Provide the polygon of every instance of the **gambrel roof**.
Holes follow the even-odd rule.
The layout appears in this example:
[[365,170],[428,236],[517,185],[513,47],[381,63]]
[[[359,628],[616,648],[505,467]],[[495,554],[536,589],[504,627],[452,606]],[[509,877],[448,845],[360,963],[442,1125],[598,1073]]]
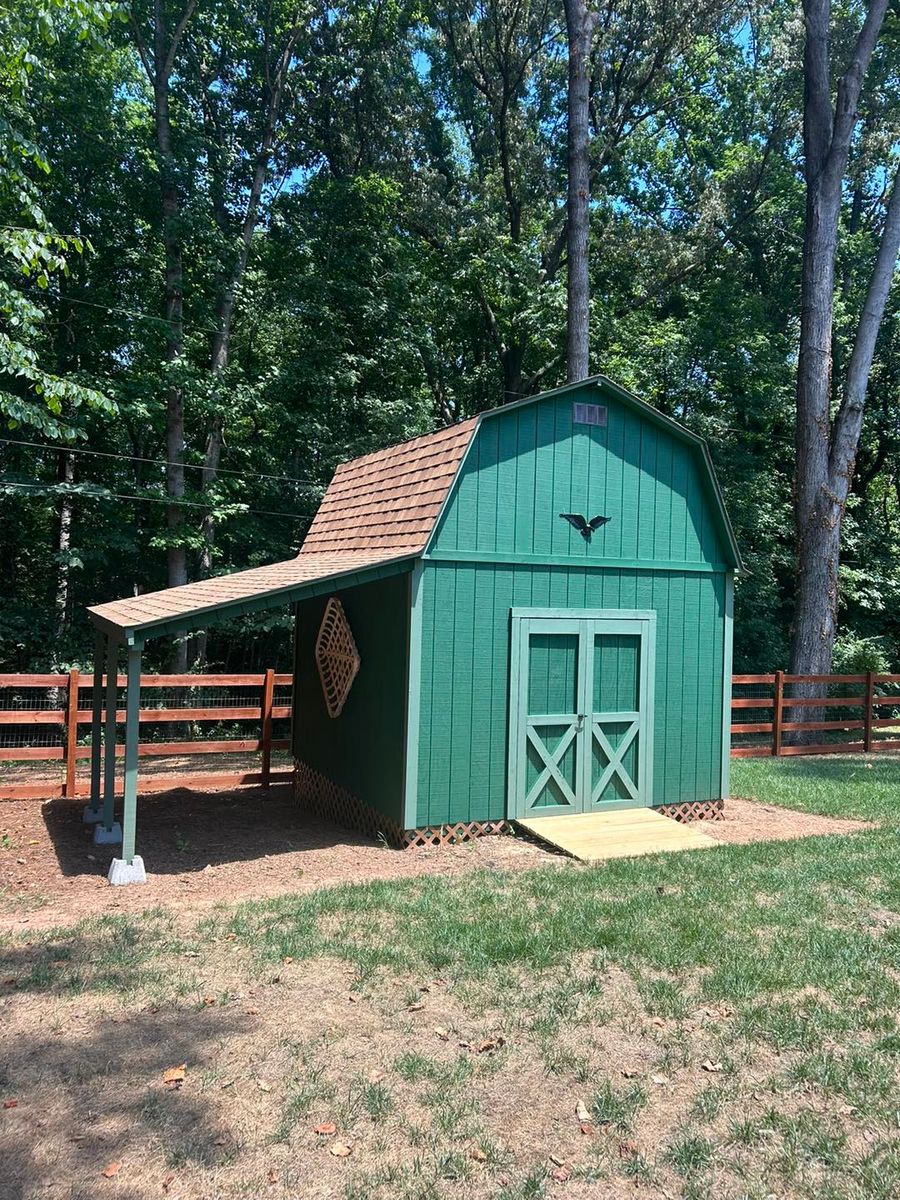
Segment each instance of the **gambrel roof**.
[[741,570],[740,556],[704,440],[601,375],[496,408],[457,424],[343,463],[338,467],[296,558],[98,605],[88,609],[95,623],[109,634],[131,641],[184,631],[253,611],[278,607],[334,584],[347,585],[410,569],[413,560],[424,554],[479,425],[497,414],[570,390],[599,387],[693,447],[698,454],[714,514],[733,568]]

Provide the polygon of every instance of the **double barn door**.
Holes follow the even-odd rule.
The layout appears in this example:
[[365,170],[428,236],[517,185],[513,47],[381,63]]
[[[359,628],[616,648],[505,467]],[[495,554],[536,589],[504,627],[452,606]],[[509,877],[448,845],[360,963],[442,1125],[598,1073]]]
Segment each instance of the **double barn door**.
[[513,610],[510,694],[511,704],[509,767],[510,816],[521,818],[648,805],[652,802],[653,665],[655,650],[655,613],[603,610]]

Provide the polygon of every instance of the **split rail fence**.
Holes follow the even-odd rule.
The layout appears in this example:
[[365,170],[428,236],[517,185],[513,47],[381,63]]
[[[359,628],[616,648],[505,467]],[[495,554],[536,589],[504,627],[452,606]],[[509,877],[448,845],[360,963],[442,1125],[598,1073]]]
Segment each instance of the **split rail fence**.
[[[291,716],[292,677],[270,669],[259,673],[231,674],[142,675],[140,727],[153,735],[139,742],[139,757],[177,760],[163,770],[146,769],[139,782],[142,793],[184,787],[229,787],[268,784],[290,778],[291,771],[273,763],[273,753],[289,749],[287,726]],[[769,674],[737,674],[732,677],[732,757],[754,757],[900,750],[900,674],[792,675],[780,671]],[[89,794],[92,676],[73,670],[65,674],[0,674],[0,800],[14,800],[85,797]],[[200,770],[194,755],[258,755],[258,770]],[[14,764],[32,763],[27,780]],[[183,740],[163,740],[173,725]],[[821,713],[821,719],[793,719],[804,714]],[[124,725],[124,708],[117,708],[117,721]],[[125,676],[120,674],[117,686],[125,688]]]
[[732,677],[731,753],[733,757],[781,756],[888,751],[900,751],[900,674],[793,675],[778,671],[771,674],[737,674]]
[[[181,787],[225,787],[268,784],[289,778],[291,771],[273,766],[273,751],[289,749],[289,739],[274,734],[290,720],[292,676],[270,670],[252,674],[141,675],[140,730],[153,729],[155,735],[139,742],[139,757],[179,759],[201,755],[259,755],[258,770],[199,771],[196,762],[180,763],[162,772],[146,770],[140,780],[140,792],[163,791]],[[0,674],[0,800],[71,798],[89,795],[93,676],[73,670],[65,674]],[[40,767],[26,783],[22,771],[7,765],[28,762]],[[173,726],[183,740],[162,740]],[[125,710],[117,706],[116,718],[124,730]],[[118,688],[125,689],[126,676],[117,676]],[[117,755],[124,755],[124,743],[117,745]],[[234,737],[234,728],[245,736]]]

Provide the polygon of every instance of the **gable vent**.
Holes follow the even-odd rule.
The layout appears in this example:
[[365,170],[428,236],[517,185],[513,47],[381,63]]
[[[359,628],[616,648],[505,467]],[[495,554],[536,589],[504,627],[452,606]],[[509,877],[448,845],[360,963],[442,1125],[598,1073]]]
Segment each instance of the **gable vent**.
[[573,423],[606,427],[607,423],[607,407],[599,405],[577,402],[573,404]]

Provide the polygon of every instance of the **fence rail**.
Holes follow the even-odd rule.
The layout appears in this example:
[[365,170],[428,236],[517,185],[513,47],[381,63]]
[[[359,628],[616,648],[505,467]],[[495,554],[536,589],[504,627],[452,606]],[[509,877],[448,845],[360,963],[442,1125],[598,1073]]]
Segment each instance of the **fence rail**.
[[[767,674],[737,674],[732,676],[732,757],[782,756],[900,750],[900,674],[793,675],[778,671]],[[214,729],[191,737],[150,738],[139,743],[139,758],[241,754],[259,755],[258,770],[198,772],[195,763],[164,773],[146,773],[141,780],[141,792],[161,791],[183,786],[232,787],[247,784],[264,785],[290,777],[290,771],[273,768],[272,752],[290,748],[288,738],[274,736],[273,725],[290,719],[292,676],[269,669],[255,674],[141,675],[140,727],[250,723],[259,728],[249,736],[224,736]],[[0,800],[75,798],[89,795],[88,772],[81,766],[90,759],[89,729],[92,718],[93,678],[73,670],[64,674],[0,674]],[[59,774],[39,782],[3,781],[5,763],[60,763]],[[816,719],[792,719],[796,712],[822,714]],[[162,693],[162,702],[154,707],[146,693]],[[106,681],[104,676],[101,717],[105,720]],[[802,736],[812,733],[824,735],[811,744]],[[124,723],[125,711],[117,707],[116,720]],[[116,686],[124,689],[127,678],[120,674]]]
[[[158,774],[147,774],[141,781],[141,792],[158,791],[193,785],[202,777],[203,786],[263,785],[289,777],[290,771],[273,769],[272,752],[289,748],[289,739],[273,737],[273,724],[290,719],[292,676],[269,670],[251,674],[141,675],[142,704],[139,717],[140,727],[218,723],[252,722],[259,732],[253,736],[198,736],[176,740],[144,740],[139,743],[138,756],[146,758],[242,753],[259,755],[259,770],[197,773],[195,767]],[[0,780],[0,800],[87,796],[90,790],[87,771],[81,779],[78,765],[92,756],[89,741],[79,744],[79,736],[87,736],[92,719],[93,677],[73,670],[65,674],[0,674],[0,764],[21,762],[62,763],[59,776],[38,783]],[[163,701],[154,707],[144,692],[163,692]],[[125,710],[117,706],[116,721],[124,724]],[[126,687],[126,676],[118,675],[117,688]],[[117,745],[116,755],[124,755],[124,745]],[[106,695],[106,676],[102,680],[104,702]],[[105,722],[105,701],[101,707],[101,717]]]
[[[777,671],[770,674],[740,674],[732,676],[732,757],[788,756],[837,753],[900,751],[900,674],[877,674],[795,675]],[[811,741],[805,736],[811,733],[830,735]],[[797,710],[807,714],[807,719],[794,719]],[[882,715],[887,708],[895,709],[894,715]],[[816,712],[822,716],[811,719]]]

